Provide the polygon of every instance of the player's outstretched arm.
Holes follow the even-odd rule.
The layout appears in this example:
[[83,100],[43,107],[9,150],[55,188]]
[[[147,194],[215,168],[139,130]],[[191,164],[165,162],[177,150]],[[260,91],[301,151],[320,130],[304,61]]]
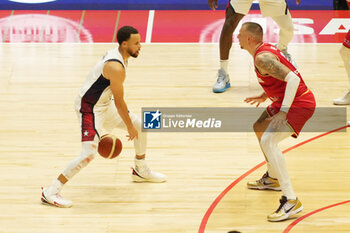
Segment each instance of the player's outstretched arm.
[[133,139],[138,137],[138,133],[134,126],[133,126],[132,122],[130,118],[128,109],[124,99],[124,89],[123,85],[125,78],[125,70],[122,65],[118,62],[114,61],[109,61],[111,62],[107,62],[104,66],[103,73],[106,78],[110,80],[110,86],[114,97],[114,101],[119,114],[126,125],[127,127],[129,140],[133,140]]

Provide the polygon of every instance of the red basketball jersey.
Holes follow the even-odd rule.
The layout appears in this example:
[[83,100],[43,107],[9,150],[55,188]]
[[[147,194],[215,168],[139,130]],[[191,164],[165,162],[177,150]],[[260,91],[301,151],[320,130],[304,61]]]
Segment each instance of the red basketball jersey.
[[350,29],[344,39],[343,45],[348,48],[350,48]]
[[[255,66],[255,71],[257,75],[260,84],[266,93],[268,98],[276,104],[280,106],[282,103],[287,82],[277,79],[269,75],[261,75]],[[256,51],[254,58],[255,63],[255,57],[259,54],[268,52],[273,54],[280,62],[286,66],[300,78],[300,83],[295,96],[295,100],[296,100],[309,90],[308,89],[303,80],[300,74],[297,70],[287,59],[282,52],[272,45],[267,43],[263,43]]]

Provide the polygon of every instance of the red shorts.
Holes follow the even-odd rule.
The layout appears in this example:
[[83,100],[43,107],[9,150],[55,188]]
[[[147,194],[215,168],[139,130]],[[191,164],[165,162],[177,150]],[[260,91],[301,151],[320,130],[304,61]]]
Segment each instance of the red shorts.
[[[315,99],[313,93],[309,90],[302,95],[298,97],[296,97],[287,114],[287,122],[294,132],[292,136],[296,138],[299,134],[305,124],[312,116],[315,110],[316,104]],[[276,114],[280,111],[281,105],[281,103],[273,102],[272,104],[268,106],[266,110],[270,116],[272,116]]]

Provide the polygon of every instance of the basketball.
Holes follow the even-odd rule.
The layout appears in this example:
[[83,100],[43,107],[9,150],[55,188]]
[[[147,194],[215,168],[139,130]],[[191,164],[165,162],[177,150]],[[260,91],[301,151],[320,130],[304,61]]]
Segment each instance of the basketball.
[[121,153],[122,147],[122,143],[119,138],[115,136],[110,134],[105,134],[107,135],[102,136],[98,145],[98,153],[103,157],[107,159],[112,159],[116,157]]

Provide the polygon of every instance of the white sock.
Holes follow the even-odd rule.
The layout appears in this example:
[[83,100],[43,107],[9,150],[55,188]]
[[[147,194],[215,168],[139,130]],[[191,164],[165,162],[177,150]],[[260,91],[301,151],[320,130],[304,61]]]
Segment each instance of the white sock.
[[224,70],[227,75],[228,73],[228,60],[220,60],[220,68]]
[[53,180],[51,184],[47,190],[46,189],[46,194],[49,195],[51,195],[59,193],[63,187],[63,185],[58,179],[54,179],[56,180]]

